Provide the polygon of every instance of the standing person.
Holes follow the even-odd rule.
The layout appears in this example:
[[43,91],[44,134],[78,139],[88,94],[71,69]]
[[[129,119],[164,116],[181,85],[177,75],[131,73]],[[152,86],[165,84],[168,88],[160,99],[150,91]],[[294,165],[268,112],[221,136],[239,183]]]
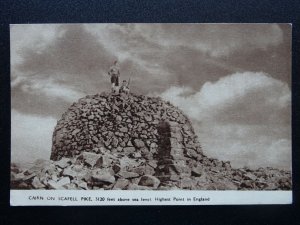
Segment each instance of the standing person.
[[111,76],[111,88],[113,93],[117,93],[119,85],[120,67],[119,69],[118,61],[116,60],[113,65],[109,68],[108,75]]

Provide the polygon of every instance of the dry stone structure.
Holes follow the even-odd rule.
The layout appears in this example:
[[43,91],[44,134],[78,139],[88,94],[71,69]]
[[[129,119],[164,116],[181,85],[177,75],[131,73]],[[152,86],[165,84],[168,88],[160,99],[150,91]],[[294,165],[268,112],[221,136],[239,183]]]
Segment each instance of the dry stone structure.
[[[142,174],[153,175],[163,181],[171,179],[178,180],[191,175],[192,166],[191,165],[201,159],[203,154],[197,137],[189,120],[180,110],[169,103],[158,98],[132,94],[126,95],[116,95],[103,93],[92,96],[88,96],[73,104],[62,117],[55,128],[53,136],[53,142],[51,159],[56,161],[64,157],[73,157],[85,152],[100,153],[106,151],[117,156],[123,155],[137,161],[145,160],[145,164],[154,163],[158,165],[152,169],[138,167]],[[125,172],[133,172],[129,170]]]
[[159,98],[133,94],[125,95],[117,95],[109,93],[103,93],[84,97],[71,105],[58,122],[53,133],[51,160],[38,161],[30,168],[25,168],[12,164],[11,183],[13,189],[94,189],[158,190],[181,189],[224,190],[291,190],[291,172],[270,168],[263,168],[252,170],[248,168],[238,169],[231,168],[230,163],[206,157],[203,153],[198,139],[188,118],[178,108]]

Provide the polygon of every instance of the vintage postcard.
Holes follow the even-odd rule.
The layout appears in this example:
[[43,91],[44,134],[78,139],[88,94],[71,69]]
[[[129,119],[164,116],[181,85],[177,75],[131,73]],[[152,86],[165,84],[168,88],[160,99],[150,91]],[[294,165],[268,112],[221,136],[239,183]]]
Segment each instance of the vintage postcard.
[[211,205],[244,204],[292,204],[291,136],[291,24],[14,24],[10,26],[11,50],[11,184],[10,201],[12,206],[31,205]]

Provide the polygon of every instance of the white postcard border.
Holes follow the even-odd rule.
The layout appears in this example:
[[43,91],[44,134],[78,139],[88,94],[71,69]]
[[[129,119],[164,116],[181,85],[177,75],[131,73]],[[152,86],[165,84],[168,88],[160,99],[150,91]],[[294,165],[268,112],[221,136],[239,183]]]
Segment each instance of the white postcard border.
[[123,190],[114,190],[110,191],[102,190],[91,190],[93,191],[79,190],[10,190],[10,204],[13,206],[80,206],[78,205],[87,206],[110,206],[133,205],[241,205],[264,204],[292,204],[292,191],[205,191],[183,190],[161,191],[151,191],[137,190],[133,191]]

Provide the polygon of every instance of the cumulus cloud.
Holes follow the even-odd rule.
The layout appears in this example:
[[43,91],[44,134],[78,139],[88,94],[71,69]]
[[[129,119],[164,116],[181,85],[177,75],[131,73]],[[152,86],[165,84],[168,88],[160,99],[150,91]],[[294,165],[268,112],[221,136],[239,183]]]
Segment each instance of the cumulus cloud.
[[[51,41],[45,43],[41,49],[36,46],[28,45],[30,46],[25,45],[21,48],[15,49],[20,51],[20,55],[23,59],[22,63],[16,65],[16,69],[26,73],[41,71],[58,71],[71,74],[79,74],[88,76],[93,74],[97,74],[107,68],[113,60],[114,56],[106,50],[102,43],[93,35],[91,33],[87,32],[83,25],[77,25],[58,25],[54,26],[55,30],[55,38]],[[24,34],[24,36],[30,36],[32,35]],[[41,37],[39,41],[44,42]],[[36,41],[32,43],[39,42]]]
[[[284,42],[289,33],[283,30],[282,26],[275,24],[83,24],[53,24],[43,25],[11,25],[12,78],[12,86],[19,84],[21,80],[32,79],[32,75],[40,77],[53,76],[58,73],[60,77],[56,76],[57,82],[61,79],[73,86],[78,86],[84,92],[94,93],[100,89],[105,90],[109,82],[105,74],[114,59],[119,58],[121,66],[121,75],[126,79],[131,78],[133,87],[139,92],[147,94],[150,88],[160,92],[164,90],[167,85],[186,85],[198,89],[206,80],[215,81],[224,75],[239,71],[249,70],[254,71],[265,71],[274,70],[274,76],[289,79],[286,72],[290,66],[283,63],[289,59],[280,51],[275,48]],[[252,57],[250,61],[248,53],[259,51],[260,57]],[[260,58],[258,62],[252,63],[256,58]],[[226,51],[222,48],[231,48]],[[277,67],[279,60],[281,66]],[[284,46],[285,51],[289,47]]]
[[273,135],[272,129],[278,128],[278,126],[272,126],[246,125],[228,124],[224,125],[222,124],[205,121],[195,126],[197,131],[205,153],[209,156],[224,160],[230,160],[234,167],[241,167],[248,166],[252,168],[271,166],[277,168],[291,169],[291,141],[288,128],[283,129],[279,127],[280,130],[285,130],[286,134]]
[[265,49],[271,46],[275,46],[279,44],[283,41],[283,33],[280,27],[276,24],[219,24],[156,24],[154,29],[148,29],[148,27],[143,24],[136,25],[136,29],[149,40],[156,39],[158,43],[164,46],[187,46],[198,49],[214,57],[218,57],[227,56],[243,48],[244,51],[252,51],[259,48]]
[[183,95],[191,89],[183,87],[173,87],[165,91],[161,96],[167,100],[178,106],[194,120],[205,151],[208,155],[226,160],[231,160],[235,166],[249,165],[253,167],[269,165],[290,168],[291,144],[290,130],[291,126],[290,115],[291,97],[290,90],[287,84],[273,78],[263,73],[244,72],[246,73],[237,73],[224,77],[213,83],[209,82],[205,83],[199,91],[190,95]]
[[[111,53],[116,55],[121,62],[122,69],[125,74],[129,74],[138,80],[140,77],[142,81],[152,82],[155,79],[160,79],[166,81],[165,78],[170,78],[171,75],[168,70],[158,59],[164,58],[167,50],[161,47],[161,45],[153,40],[149,40],[142,35],[136,28],[137,24],[96,24],[94,25],[86,24],[85,27],[87,31],[96,36],[103,43],[105,43],[105,48]],[[148,26],[144,24],[146,26],[150,29],[152,29],[156,26]]]
[[64,25],[52,24],[50,25],[15,25],[11,27],[11,41],[12,63],[11,83],[12,91],[12,103],[14,108],[25,113],[31,113],[45,115],[51,115],[58,117],[70,104],[70,102],[75,101],[79,98],[86,95],[109,90],[109,80],[106,71],[113,60],[114,56],[106,50],[97,37],[86,31],[83,25]]
[[12,24],[10,27],[10,34],[11,63],[12,67],[23,62],[25,60],[22,56],[22,51],[27,48],[34,49],[38,52],[45,50],[50,43],[55,39],[56,35],[56,29],[57,25],[49,24],[29,24],[25,25]]
[[[192,89],[185,87],[172,87],[165,91],[162,95],[164,98],[174,102],[178,105],[182,106],[183,109],[189,110],[189,114],[194,118],[203,119],[201,118],[214,115],[220,113],[220,109],[224,109],[236,107],[236,105],[239,105],[241,109],[245,111],[252,110],[250,106],[263,107],[268,107],[269,104],[279,109],[287,107],[290,102],[290,91],[288,85],[264,73],[245,72],[243,73],[237,73],[221,78],[216,82],[206,82],[199,91],[194,94],[187,96],[181,96],[186,92]],[[236,113],[243,114],[237,108],[233,113],[238,112]],[[248,102],[244,102],[245,98],[247,98]]]
[[37,159],[49,159],[51,151],[51,145],[52,133],[56,124],[56,120],[52,117],[45,117],[33,115],[27,115],[19,112],[15,110],[12,110],[11,115],[11,152],[12,162],[32,162]]
[[34,94],[36,93],[43,94],[48,97],[53,98],[60,99],[64,100],[68,102],[72,102],[76,101],[80,98],[85,96],[87,94],[80,91],[81,90],[76,90],[74,87],[58,83],[54,80],[50,78],[49,79],[43,80],[31,80],[28,82],[22,85],[21,88],[25,93]]

